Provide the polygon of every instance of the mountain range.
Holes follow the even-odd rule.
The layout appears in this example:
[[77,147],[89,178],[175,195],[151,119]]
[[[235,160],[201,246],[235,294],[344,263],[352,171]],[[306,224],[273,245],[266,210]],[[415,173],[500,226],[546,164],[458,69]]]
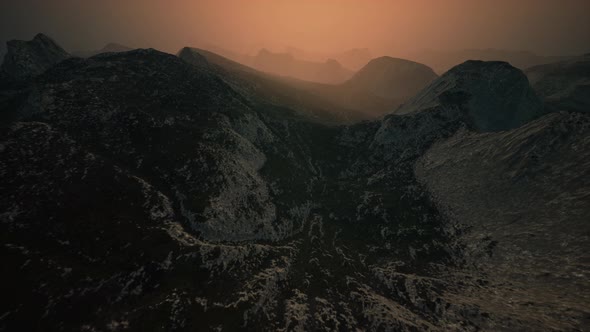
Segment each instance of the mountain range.
[[[376,58],[345,82],[329,85],[276,76],[196,48],[183,48],[176,56],[147,48],[72,58],[50,39],[40,34],[32,42],[11,42],[1,71],[12,79],[0,85],[0,229],[3,270],[0,330],[159,331],[228,330],[287,331],[329,330],[414,331],[496,331],[583,330],[590,322],[589,243],[590,183],[590,116],[581,97],[588,79],[585,60],[563,63],[524,72],[505,62],[466,61],[438,77],[428,66],[396,58]],[[367,105],[404,99],[387,113],[361,113],[362,97]],[[341,94],[351,94],[359,93],[348,108]]]
[[[387,57],[378,58],[371,61],[351,78],[343,83],[337,84],[328,84],[306,81],[262,72],[205,50],[193,48],[185,48],[179,53],[180,57],[190,62],[194,62],[196,56],[200,65],[206,60],[220,71],[224,72],[223,77],[238,90],[248,89],[247,94],[257,94],[272,102],[277,102],[285,106],[310,114],[318,118],[329,116],[332,121],[347,123],[382,116],[394,110],[437,77],[431,69],[423,65],[406,60]],[[374,79],[369,79],[374,73]]]
[[295,58],[305,60],[319,62],[325,61],[328,59],[333,59],[337,61],[347,68],[354,70],[358,70],[367,64],[373,57],[370,50],[367,48],[355,48],[341,52],[327,53],[308,52],[308,51],[294,47],[286,47],[284,52],[291,55]]

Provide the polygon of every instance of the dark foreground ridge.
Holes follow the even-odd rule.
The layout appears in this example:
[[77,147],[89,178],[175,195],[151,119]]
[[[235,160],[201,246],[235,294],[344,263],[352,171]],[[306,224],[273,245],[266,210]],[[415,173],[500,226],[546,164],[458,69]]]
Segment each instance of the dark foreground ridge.
[[[1,94],[2,116],[7,119],[0,134],[0,254],[4,262],[0,330],[111,331],[280,330],[472,331],[485,330],[579,330],[590,323],[588,223],[590,188],[590,116],[581,112],[546,112],[521,72],[505,63],[467,62],[436,80],[400,112],[380,120],[335,126],[321,109],[291,108],[292,100],[280,95],[288,86],[262,94],[255,86],[276,82],[208,56],[198,57],[188,48],[175,56],[148,49],[102,54],[87,59],[67,58],[27,83]],[[515,112],[507,123],[498,121],[496,112]]]

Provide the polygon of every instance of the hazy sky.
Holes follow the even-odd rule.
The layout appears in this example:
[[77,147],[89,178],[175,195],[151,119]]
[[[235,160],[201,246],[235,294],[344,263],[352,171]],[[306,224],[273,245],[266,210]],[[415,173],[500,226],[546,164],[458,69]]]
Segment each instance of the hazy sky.
[[191,0],[0,0],[0,40],[16,39],[30,39],[36,32],[46,32],[68,50],[96,49],[108,42],[117,42],[137,47],[149,46],[172,52],[184,46],[210,43],[237,50],[253,49],[264,45],[273,48],[289,45],[317,52],[327,52],[357,47],[370,47],[374,53],[402,54],[423,49],[496,48],[514,50],[528,50],[545,55],[590,53],[590,0]]

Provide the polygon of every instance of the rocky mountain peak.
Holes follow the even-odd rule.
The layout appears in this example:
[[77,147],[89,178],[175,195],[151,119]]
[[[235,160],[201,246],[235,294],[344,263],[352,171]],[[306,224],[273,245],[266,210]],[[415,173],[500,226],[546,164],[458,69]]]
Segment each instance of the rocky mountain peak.
[[437,77],[433,70],[427,66],[422,64],[407,60],[384,56],[372,60],[355,74],[346,84],[361,90],[369,91],[378,96],[393,99],[402,99],[411,97],[420,90]]
[[543,114],[543,106],[531,87],[527,78],[522,71],[505,62],[493,61],[488,62],[470,60],[453,68],[432,83],[404,105],[397,110],[395,114],[406,114],[434,108],[438,106],[459,108],[467,115],[470,123],[479,131],[500,131],[518,127],[534,119]]
[[198,50],[188,47],[183,47],[177,54],[177,56],[186,62],[195,66],[203,68],[208,66],[208,62],[206,58],[198,52]]
[[25,80],[37,76],[41,74],[54,65],[71,56],[61,47],[57,43],[47,36],[43,34],[37,34],[31,41],[12,40],[7,43],[7,52],[0,70],[9,77],[15,80]]

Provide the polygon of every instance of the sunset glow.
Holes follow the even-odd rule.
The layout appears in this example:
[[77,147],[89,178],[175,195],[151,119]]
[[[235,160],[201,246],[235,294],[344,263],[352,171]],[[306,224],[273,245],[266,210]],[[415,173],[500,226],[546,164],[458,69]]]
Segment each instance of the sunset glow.
[[181,46],[213,44],[237,51],[253,51],[263,46],[280,50],[288,46],[319,52],[331,52],[356,47],[367,47],[378,53],[406,54],[423,49],[491,48],[533,51],[542,54],[574,54],[587,52],[590,44],[590,21],[586,18],[590,10],[590,2],[586,0],[555,1],[551,0],[492,1],[450,0],[446,1],[410,0],[378,0],[372,1],[350,0],[199,0],[185,0],[165,1],[161,0],[93,1],[57,0],[53,1],[26,0],[17,2],[7,0],[0,5],[0,40],[19,38],[27,39],[40,30],[62,40],[67,49],[82,49],[95,48],[114,41],[139,47],[149,46],[175,53]]

